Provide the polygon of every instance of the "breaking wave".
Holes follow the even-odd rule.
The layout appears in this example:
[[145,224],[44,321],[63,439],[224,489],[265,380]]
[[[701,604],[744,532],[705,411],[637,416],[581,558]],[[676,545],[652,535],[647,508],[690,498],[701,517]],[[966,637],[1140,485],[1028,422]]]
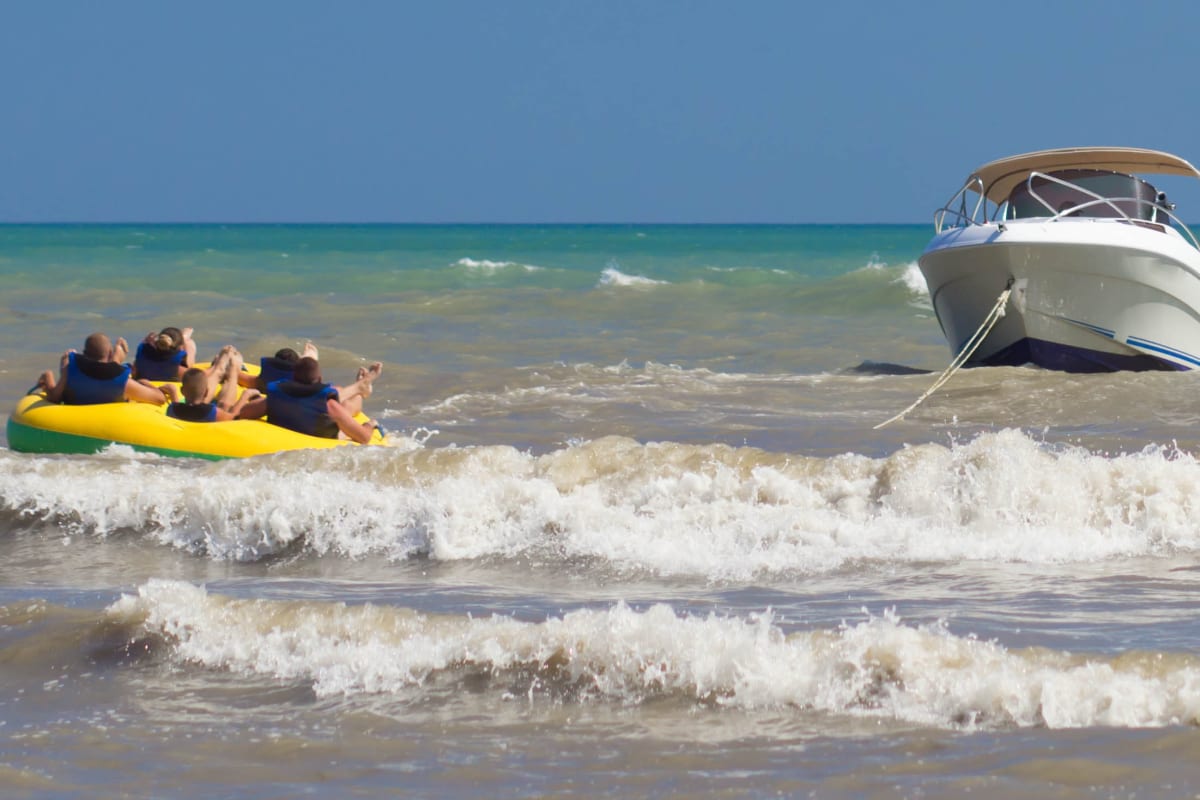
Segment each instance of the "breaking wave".
[[785,632],[769,612],[742,617],[682,615],[665,603],[638,610],[621,603],[603,609],[581,609],[542,621],[425,614],[391,606],[228,598],[186,583],[154,580],[109,606],[103,624],[122,626],[129,641],[168,643],[171,659],[188,664],[310,684],[318,696],[416,693],[439,683],[495,693],[510,701],[638,705],[669,696],[712,709],[794,708],[798,713],[828,713],[956,729],[1107,726],[1135,727],[1195,724],[1200,716],[1200,664],[1190,655],[1130,651],[1113,657],[1085,656],[1038,648],[1010,650],[992,642],[951,634],[942,624],[912,625],[889,613],[831,629]]
[[617,571],[744,580],[763,575],[828,573],[854,561],[1078,563],[1124,556],[1153,556],[1200,550],[1195,488],[1200,468],[1192,456],[1162,446],[1116,456],[1042,443],[1017,430],[1005,430],[959,444],[911,446],[881,458],[853,454],[820,458],[717,445],[645,444],[616,436],[580,443],[538,456],[506,446],[342,450],[301,452],[213,464],[111,451],[100,458],[0,454],[0,519],[16,524],[49,526],[55,535],[102,536],[131,531],[166,545],[221,559],[258,560],[301,548],[317,554],[453,560],[486,558],[601,559]]

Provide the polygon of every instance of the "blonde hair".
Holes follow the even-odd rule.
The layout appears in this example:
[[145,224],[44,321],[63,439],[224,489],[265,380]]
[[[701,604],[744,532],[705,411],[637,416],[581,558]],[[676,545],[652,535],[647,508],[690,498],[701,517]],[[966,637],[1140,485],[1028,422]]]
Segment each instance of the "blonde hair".
[[183,343],[183,336],[181,331],[177,327],[170,326],[162,329],[154,341],[154,348],[160,352],[165,353],[170,353],[178,349]]

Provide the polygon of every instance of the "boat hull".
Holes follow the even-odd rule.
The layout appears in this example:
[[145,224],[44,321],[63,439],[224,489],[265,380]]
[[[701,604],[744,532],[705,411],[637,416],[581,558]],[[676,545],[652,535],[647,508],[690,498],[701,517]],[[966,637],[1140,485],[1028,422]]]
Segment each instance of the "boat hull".
[[919,259],[937,317],[951,349],[957,354],[974,335],[1007,286],[1013,289],[1004,317],[1000,319],[968,363],[988,365],[1032,364],[1066,372],[1097,372],[1123,370],[1182,370],[1200,368],[1200,254],[1169,227],[1137,225],[1115,220],[1061,219],[1053,221],[1021,220],[951,229],[936,236]]

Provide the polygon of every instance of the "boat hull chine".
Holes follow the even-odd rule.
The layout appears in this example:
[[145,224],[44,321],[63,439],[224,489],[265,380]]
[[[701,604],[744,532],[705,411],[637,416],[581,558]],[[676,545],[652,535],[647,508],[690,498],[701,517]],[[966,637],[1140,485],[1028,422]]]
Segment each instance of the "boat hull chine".
[[1020,366],[1032,364],[1048,369],[1072,373],[1101,373],[1119,371],[1161,371],[1186,370],[1183,366],[1155,357],[1142,354],[1131,355],[1109,353],[1087,348],[1079,348],[1026,337],[992,354],[987,358],[975,363],[987,366]]

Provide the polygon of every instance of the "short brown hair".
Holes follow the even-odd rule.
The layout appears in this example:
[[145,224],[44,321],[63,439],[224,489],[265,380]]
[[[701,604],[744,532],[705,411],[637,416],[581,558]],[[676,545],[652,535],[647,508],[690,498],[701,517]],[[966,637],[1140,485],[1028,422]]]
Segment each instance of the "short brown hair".
[[83,355],[95,361],[105,361],[109,359],[112,347],[109,338],[104,334],[100,332],[94,332],[86,338]]
[[182,394],[188,403],[195,404],[203,402],[207,391],[207,376],[204,370],[194,367],[187,370],[182,377],[181,385]]
[[321,375],[318,361],[310,357],[305,357],[297,360],[293,373],[293,380],[299,383],[306,384],[313,384],[321,382]]

